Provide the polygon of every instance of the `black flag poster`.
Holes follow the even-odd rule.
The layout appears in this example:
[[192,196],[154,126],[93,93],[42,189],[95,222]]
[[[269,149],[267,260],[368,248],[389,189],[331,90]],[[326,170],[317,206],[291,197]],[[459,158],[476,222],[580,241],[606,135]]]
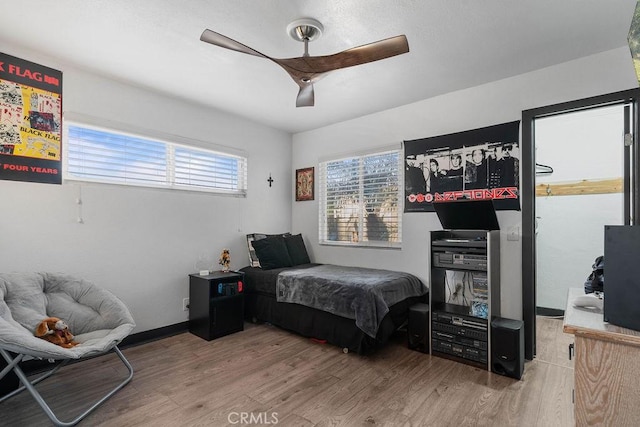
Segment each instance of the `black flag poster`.
[[61,184],[62,72],[8,55],[0,52],[0,179],[6,180]]
[[405,169],[405,212],[433,212],[433,203],[461,200],[493,200],[496,210],[520,210],[519,191],[519,121],[515,121],[483,128],[428,138],[404,141]]

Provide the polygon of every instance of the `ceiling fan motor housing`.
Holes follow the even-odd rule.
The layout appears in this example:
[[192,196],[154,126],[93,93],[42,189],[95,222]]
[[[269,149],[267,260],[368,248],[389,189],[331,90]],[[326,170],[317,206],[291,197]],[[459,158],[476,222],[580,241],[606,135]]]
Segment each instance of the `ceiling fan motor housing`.
[[320,22],[311,18],[303,18],[292,22],[287,27],[287,32],[292,39],[302,42],[307,41],[312,41],[317,39],[321,36],[324,29]]

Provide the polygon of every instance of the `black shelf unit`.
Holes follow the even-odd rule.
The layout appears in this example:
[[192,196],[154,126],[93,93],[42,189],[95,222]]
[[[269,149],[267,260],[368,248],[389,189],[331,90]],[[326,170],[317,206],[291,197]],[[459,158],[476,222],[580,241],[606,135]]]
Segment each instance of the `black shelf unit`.
[[244,272],[213,272],[209,275],[189,274],[189,331],[203,339],[210,340],[244,330],[244,294],[238,290],[242,288],[240,284],[234,294],[228,295],[218,293],[218,284],[236,284],[244,282]]
[[431,287],[429,296],[430,312],[430,344],[431,354],[475,366],[482,369],[491,370],[491,334],[490,319],[500,314],[500,266],[499,231],[469,230],[444,230],[430,232],[430,279]]

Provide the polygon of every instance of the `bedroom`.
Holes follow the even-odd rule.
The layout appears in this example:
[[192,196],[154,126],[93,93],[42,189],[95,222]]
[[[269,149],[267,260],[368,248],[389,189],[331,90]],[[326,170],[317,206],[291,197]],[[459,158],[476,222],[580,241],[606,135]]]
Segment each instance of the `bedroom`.
[[[182,309],[182,300],[188,296],[188,274],[196,271],[196,263],[202,256],[213,261],[223,247],[231,249],[233,269],[248,265],[245,234],[256,232],[276,233],[290,231],[303,234],[312,259],[322,262],[387,268],[414,273],[425,280],[428,276],[425,254],[429,230],[440,229],[434,214],[404,214],[402,250],[330,247],[317,244],[318,201],[294,202],[294,170],[315,165],[322,158],[394,144],[409,139],[438,135],[520,119],[522,110],[629,89],[637,86],[625,41],[606,49],[489,82],[469,82],[467,86],[421,100],[407,102],[375,113],[318,128],[294,132],[269,126],[219,109],[212,109],[94,73],[3,34],[0,38],[0,51],[64,71],[64,111],[102,119],[245,151],[249,159],[248,179],[249,191],[246,198],[218,197],[204,194],[88,184],[73,182],[59,186],[1,181],[3,222],[0,226],[0,271],[66,271],[103,285],[126,301],[137,321],[136,333],[184,324],[188,316]],[[502,303],[504,317],[521,318],[521,243],[504,241],[502,264]],[[520,212],[498,212],[502,229],[522,224]],[[283,75],[284,101],[293,102],[295,91]],[[204,19],[202,28],[213,25],[212,20]],[[203,46],[200,51],[211,53],[214,47]],[[318,98],[322,91],[322,84],[317,84]],[[323,84],[331,87],[329,78]]]

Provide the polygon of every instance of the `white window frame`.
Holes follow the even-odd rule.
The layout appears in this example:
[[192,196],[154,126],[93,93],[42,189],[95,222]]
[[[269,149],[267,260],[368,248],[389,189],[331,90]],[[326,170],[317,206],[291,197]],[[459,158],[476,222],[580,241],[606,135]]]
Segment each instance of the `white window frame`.
[[[373,151],[369,151],[362,153],[356,153],[335,158],[321,160],[319,164],[319,226],[318,230],[319,234],[319,243],[323,245],[357,247],[385,248],[400,249],[402,245],[402,221],[404,196],[402,191],[404,177],[403,173],[401,149],[394,147],[385,147]],[[379,156],[385,154],[395,154],[397,158],[397,191],[396,195],[397,201],[397,240],[393,241],[376,241],[362,240],[364,223],[364,206],[362,206],[362,202],[364,194],[364,187],[362,171],[362,159],[366,157]],[[327,200],[327,167],[330,163],[348,160],[357,159],[360,165],[359,180],[359,200],[358,209],[360,213],[359,218],[359,224],[358,241],[344,241],[328,240],[327,236],[328,232],[327,217],[328,217]]]
[[[125,124],[104,121],[75,114],[72,118],[67,118],[67,112],[63,122],[63,178],[67,181],[77,181],[116,185],[156,188],[175,190],[202,192],[242,197],[246,197],[247,189],[247,168],[248,160],[242,151],[227,147],[222,147],[204,142],[142,129],[137,129]],[[114,134],[119,136],[146,140],[155,143],[164,144],[166,156],[164,164],[166,171],[165,179],[160,181],[128,180],[116,177],[112,178],[106,177],[96,178],[73,174],[69,169],[69,158],[70,154],[69,131],[70,127],[76,127]],[[234,189],[179,183],[176,177],[176,149],[186,150],[193,155],[215,156],[227,160],[235,160],[237,164],[237,173],[229,178],[237,181]],[[211,145],[214,149],[206,148]]]

